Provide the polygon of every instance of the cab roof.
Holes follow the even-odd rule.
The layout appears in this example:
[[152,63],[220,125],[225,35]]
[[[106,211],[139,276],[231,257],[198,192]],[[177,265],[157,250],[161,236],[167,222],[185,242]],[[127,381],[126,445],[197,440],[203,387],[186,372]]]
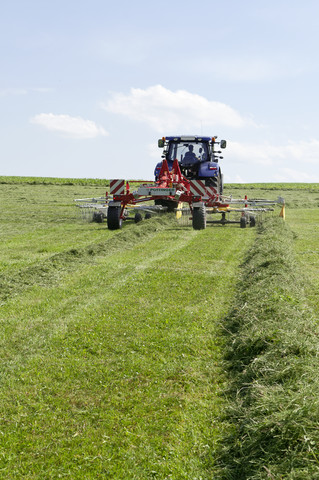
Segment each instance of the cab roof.
[[169,136],[165,137],[165,141],[182,142],[186,141],[191,142],[208,142],[212,140],[212,137],[205,136],[191,135],[184,135],[180,136]]

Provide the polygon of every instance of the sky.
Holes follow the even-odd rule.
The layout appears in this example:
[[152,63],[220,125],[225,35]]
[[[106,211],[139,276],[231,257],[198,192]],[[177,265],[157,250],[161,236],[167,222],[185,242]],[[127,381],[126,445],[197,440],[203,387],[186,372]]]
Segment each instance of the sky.
[[247,183],[256,182],[319,182],[319,65],[318,58],[319,36],[319,0],[198,0],[163,0],[159,3],[148,0],[2,0],[0,13],[0,175],[93,178],[153,179],[154,166],[162,157],[156,141],[163,136],[193,134],[212,136],[227,140],[227,147],[220,162],[225,182]]

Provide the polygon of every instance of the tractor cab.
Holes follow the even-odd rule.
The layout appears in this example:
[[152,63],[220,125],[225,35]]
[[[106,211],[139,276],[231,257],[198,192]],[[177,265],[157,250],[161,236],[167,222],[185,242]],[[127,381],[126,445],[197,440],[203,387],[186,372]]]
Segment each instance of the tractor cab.
[[[178,136],[176,137],[164,137],[158,141],[158,146],[163,149],[162,158],[166,159],[171,171],[174,160],[177,159],[182,173],[187,179],[200,179],[205,180],[206,185],[213,186],[218,189],[218,193],[222,193],[222,179],[221,170],[218,163],[220,151],[215,150],[217,143],[221,149],[226,147],[226,140],[217,141],[217,137],[189,136]],[[162,166],[162,161],[156,165],[154,174],[156,181]]]

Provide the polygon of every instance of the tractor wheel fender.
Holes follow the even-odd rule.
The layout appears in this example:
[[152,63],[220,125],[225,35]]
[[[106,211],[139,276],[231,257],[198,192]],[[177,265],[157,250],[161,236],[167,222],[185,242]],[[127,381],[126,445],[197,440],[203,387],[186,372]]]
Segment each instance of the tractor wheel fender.
[[198,176],[198,177],[207,178],[215,177],[217,178],[220,171],[220,169],[219,165],[215,162],[204,162],[199,165]]

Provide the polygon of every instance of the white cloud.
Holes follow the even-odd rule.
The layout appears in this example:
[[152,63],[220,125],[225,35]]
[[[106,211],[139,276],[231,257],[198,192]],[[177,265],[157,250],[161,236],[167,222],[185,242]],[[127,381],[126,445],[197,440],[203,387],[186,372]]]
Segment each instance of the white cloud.
[[284,147],[284,151],[289,154],[291,158],[300,160],[302,162],[316,164],[318,165],[319,161],[319,140],[314,139],[310,141],[301,141],[297,143],[292,143]]
[[30,119],[31,123],[39,125],[49,130],[63,134],[63,136],[71,138],[86,139],[95,138],[99,136],[107,136],[109,133],[102,127],[97,125],[92,121],[84,119],[80,117],[72,117],[68,115],[58,115],[51,113],[47,114],[43,113],[35,116]]
[[156,85],[145,89],[132,88],[129,94],[119,93],[113,93],[111,99],[105,104],[101,106],[109,112],[119,114],[127,117],[132,120],[147,124],[156,131],[160,133],[165,132],[166,135],[170,133],[174,134],[178,131],[185,133],[189,131],[197,133],[204,129],[226,126],[238,128],[253,124],[252,121],[242,116],[235,110],[229,106],[223,103],[209,100],[202,96],[183,90],[179,90],[174,92],[160,85]]
[[245,163],[263,165],[272,165],[274,161],[278,156],[282,158],[282,153],[275,146],[267,144],[255,144],[235,142],[228,141],[227,152],[229,157],[233,159],[241,161]]
[[229,154],[236,158],[245,160],[246,162],[264,165],[278,165],[280,162],[289,164],[297,161],[301,164],[306,164],[319,163],[319,141],[314,139],[309,141],[291,142],[286,145],[271,145],[267,143],[251,144],[235,142],[228,142],[228,146]]
[[271,145],[267,143],[254,143],[250,144],[229,141],[227,149],[227,159],[224,170],[229,174],[225,181],[236,181],[231,171],[235,169],[237,174],[240,169],[241,174],[246,181],[302,182],[318,182],[319,176],[319,141],[314,139],[309,141],[290,142],[285,145]]

